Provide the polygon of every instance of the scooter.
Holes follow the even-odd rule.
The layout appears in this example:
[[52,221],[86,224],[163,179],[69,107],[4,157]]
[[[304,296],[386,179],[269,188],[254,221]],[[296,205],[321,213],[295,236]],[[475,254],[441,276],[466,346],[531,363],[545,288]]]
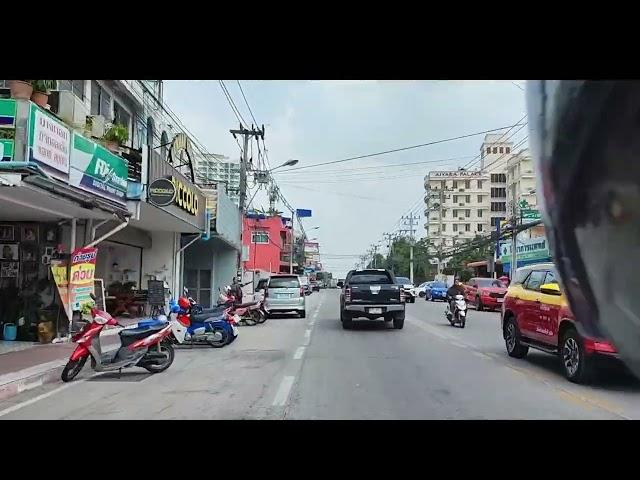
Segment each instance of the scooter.
[[232,342],[237,335],[237,327],[226,320],[228,314],[224,308],[218,308],[216,312],[200,313],[193,313],[194,310],[182,310],[174,300],[171,305],[171,318],[170,323],[173,336],[171,337],[176,344],[190,343],[192,347],[195,344],[207,344],[215,348],[220,348]]
[[448,320],[452,326],[459,324],[461,328],[464,328],[466,323],[467,305],[463,295],[458,294],[454,298],[455,305],[453,313],[450,308],[450,303],[451,302],[447,301],[447,306],[445,311],[445,315]]
[[262,307],[262,301],[258,301],[248,302],[240,304],[236,304],[236,297],[231,293],[231,288],[227,286],[224,293],[221,290],[219,298],[222,304],[226,305],[233,309],[230,311],[240,317],[240,324],[251,326],[264,323],[266,321],[267,317]]
[[[91,365],[94,371],[98,372],[113,371],[136,366],[144,368],[151,373],[158,373],[167,369],[173,362],[175,354],[173,347],[168,339],[171,334],[170,324],[164,323],[158,325],[132,329],[124,329],[119,332],[121,347],[115,351],[102,353],[99,334],[106,325],[124,327],[106,312],[99,310],[93,305],[90,310],[92,321],[85,323],[79,332],[73,336],[72,340],[78,344],[62,372],[61,378],[65,383],[73,380],[83,368],[87,358],[91,357]],[[95,297],[92,293],[91,297],[95,302]]]

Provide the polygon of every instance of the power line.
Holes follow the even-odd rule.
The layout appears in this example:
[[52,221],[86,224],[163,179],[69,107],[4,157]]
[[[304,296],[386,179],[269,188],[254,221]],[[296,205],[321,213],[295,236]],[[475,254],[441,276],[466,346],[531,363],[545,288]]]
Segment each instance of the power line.
[[[509,140],[513,137],[521,130],[527,125],[526,121],[524,125],[523,125],[504,140],[505,142]],[[498,160],[508,155],[510,155],[514,152],[507,152],[505,148],[505,152],[498,157]],[[476,160],[471,163],[474,163],[478,161],[479,160]],[[484,166],[485,171],[487,168],[487,166]],[[496,161],[492,162],[495,163],[495,162]]]
[[239,80],[236,80],[241,92],[243,98],[252,118],[257,126],[258,126],[258,123],[254,116],[254,115],[250,106],[247,100],[243,90],[241,84]]
[[228,90],[225,85],[223,80],[219,80],[219,83],[228,102],[234,114],[239,122],[246,128],[248,128],[248,124],[244,119],[239,111]]
[[[515,126],[520,125],[520,121],[521,123],[527,116],[526,114],[512,126],[505,132],[504,132],[498,140],[498,142],[502,140],[502,138],[510,132]],[[472,160],[462,167],[466,169],[481,158],[483,154],[483,152],[482,151],[479,155],[475,156],[473,160]]]
[[343,159],[303,166],[287,170],[291,172],[302,169],[313,168],[324,165],[340,163],[365,158],[403,151],[439,144],[462,139],[497,131],[511,127],[509,126],[496,128],[487,130],[448,138],[429,142],[421,144],[398,148],[374,153],[345,158]]

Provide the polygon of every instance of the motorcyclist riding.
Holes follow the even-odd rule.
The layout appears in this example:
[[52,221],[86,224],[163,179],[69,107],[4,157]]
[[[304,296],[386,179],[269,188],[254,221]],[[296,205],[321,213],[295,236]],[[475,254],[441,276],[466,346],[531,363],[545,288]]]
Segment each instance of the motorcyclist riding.
[[455,279],[453,284],[447,291],[447,300],[449,304],[450,311],[453,312],[455,308],[454,304],[456,295],[464,295],[464,288],[462,283],[459,279]]

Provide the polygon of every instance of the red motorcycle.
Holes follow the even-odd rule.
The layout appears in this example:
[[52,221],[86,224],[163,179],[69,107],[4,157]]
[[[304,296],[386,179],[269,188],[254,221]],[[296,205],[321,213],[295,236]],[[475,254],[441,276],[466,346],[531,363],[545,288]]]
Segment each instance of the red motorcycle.
[[158,373],[167,369],[173,362],[175,354],[174,349],[168,338],[171,334],[171,325],[167,323],[134,329],[124,329],[119,332],[121,343],[120,348],[114,351],[102,353],[99,336],[103,328],[107,325],[125,327],[119,324],[109,313],[99,310],[94,305],[91,309],[92,321],[86,323],[71,339],[78,344],[63,370],[61,377],[64,382],[68,382],[74,379],[83,368],[87,358],[91,357],[91,366],[95,372],[113,371],[136,366],[141,367],[152,373]]
[[258,301],[248,302],[240,304],[236,304],[236,297],[232,294],[229,286],[227,286],[224,293],[220,293],[221,304],[229,306],[231,315],[237,315],[240,319],[240,323],[250,326],[257,324],[261,324],[266,321],[267,317],[262,307],[262,301]]

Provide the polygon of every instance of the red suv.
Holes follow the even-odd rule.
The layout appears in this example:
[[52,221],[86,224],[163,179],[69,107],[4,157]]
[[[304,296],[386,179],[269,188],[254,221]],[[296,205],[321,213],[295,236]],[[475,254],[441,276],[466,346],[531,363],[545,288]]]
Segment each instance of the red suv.
[[494,310],[500,308],[504,299],[507,289],[506,285],[499,279],[485,278],[477,277],[469,280],[464,287],[465,293],[465,298],[468,303],[475,304],[477,310],[481,311],[486,308]]
[[552,263],[525,266],[517,270],[515,277],[508,290],[502,306],[502,330],[507,352],[511,357],[522,358],[526,356],[530,347],[550,353],[558,355],[562,361],[565,376],[572,382],[581,383],[588,381],[592,373],[595,357],[612,357],[617,358],[618,354],[613,344],[605,338],[592,338],[585,334],[579,319],[575,318],[569,307],[567,300],[558,282],[558,275]]

